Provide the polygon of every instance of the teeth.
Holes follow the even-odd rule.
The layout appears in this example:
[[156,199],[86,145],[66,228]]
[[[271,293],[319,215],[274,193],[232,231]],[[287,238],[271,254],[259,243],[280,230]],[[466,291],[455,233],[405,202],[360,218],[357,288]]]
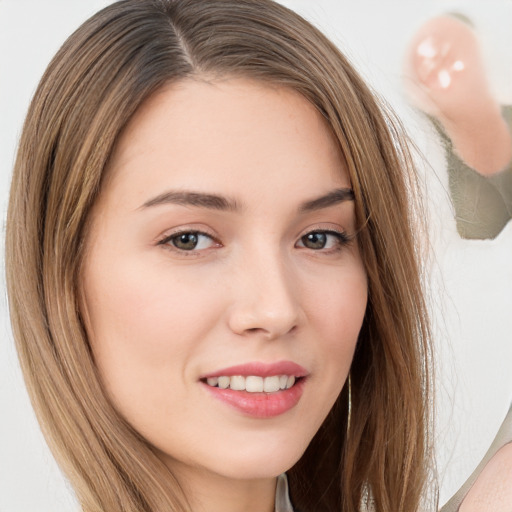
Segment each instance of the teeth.
[[296,380],[295,376],[281,375],[279,376],[270,376],[264,378],[260,376],[231,376],[233,377],[224,376],[207,378],[206,382],[209,386],[216,387],[223,389],[230,389],[240,391],[255,392],[265,392],[270,393],[291,388],[294,384]]
[[230,385],[230,377],[224,376],[220,376],[222,377],[218,377],[218,387],[223,389],[227,389]]
[[246,385],[245,378],[242,376],[232,376],[230,380],[230,387],[232,390],[236,390],[241,391],[246,389]]
[[268,392],[275,392],[279,390],[280,389],[279,380],[279,376],[272,376],[270,377],[265,377],[264,381],[263,382],[263,391]]
[[241,378],[245,380],[245,390],[249,392],[263,392],[264,390],[264,382],[262,377],[256,376],[249,376],[244,379],[242,376]]
[[214,387],[218,385],[218,378],[216,377],[210,377],[212,378],[208,378],[207,381],[208,385]]

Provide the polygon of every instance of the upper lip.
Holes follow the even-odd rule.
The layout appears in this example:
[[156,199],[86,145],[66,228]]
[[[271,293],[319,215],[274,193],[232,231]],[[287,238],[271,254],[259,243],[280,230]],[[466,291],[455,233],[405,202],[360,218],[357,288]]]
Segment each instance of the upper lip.
[[253,362],[232,366],[214,371],[210,373],[202,375],[199,379],[204,379],[223,376],[257,376],[266,377],[280,375],[285,375],[299,377],[303,377],[307,376],[309,372],[303,367],[294,362],[285,360],[271,363],[259,362]]

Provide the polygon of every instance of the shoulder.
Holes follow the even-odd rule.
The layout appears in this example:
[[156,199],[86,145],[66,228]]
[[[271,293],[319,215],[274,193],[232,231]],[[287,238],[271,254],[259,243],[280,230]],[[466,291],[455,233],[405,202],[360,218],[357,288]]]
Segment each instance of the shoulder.
[[466,496],[459,510],[461,512],[510,512],[512,500],[512,442],[501,448],[489,461],[475,482]]

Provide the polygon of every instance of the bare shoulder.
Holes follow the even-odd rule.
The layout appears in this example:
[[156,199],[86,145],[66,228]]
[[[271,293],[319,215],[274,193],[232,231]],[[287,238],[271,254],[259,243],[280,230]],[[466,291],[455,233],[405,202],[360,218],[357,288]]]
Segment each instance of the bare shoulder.
[[512,443],[509,443],[499,450],[487,464],[465,498],[459,510],[461,512],[512,512]]

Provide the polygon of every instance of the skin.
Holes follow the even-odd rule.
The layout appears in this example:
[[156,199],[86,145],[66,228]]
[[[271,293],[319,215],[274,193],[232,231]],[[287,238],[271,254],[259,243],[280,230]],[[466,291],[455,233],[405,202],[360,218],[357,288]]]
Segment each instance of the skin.
[[477,480],[470,489],[460,508],[460,512],[510,512],[512,509],[512,485],[509,484],[512,480],[512,444],[508,444],[497,452],[495,456],[489,461]]
[[512,139],[505,121],[501,115],[500,106],[494,97],[487,79],[485,67],[475,32],[463,22],[450,17],[436,17],[426,22],[415,35],[408,50],[406,58],[406,74],[410,79],[406,84],[410,95],[417,106],[440,121],[451,140],[458,155],[472,168],[484,175],[491,175],[503,170],[512,158]]
[[[155,94],[140,109],[122,135],[108,170],[108,179],[94,208],[83,274],[83,309],[93,354],[106,390],[117,409],[153,446],[184,487],[193,511],[273,511],[276,476],[290,468],[301,456],[343,388],[350,366],[367,303],[367,281],[355,238],[354,201],[348,200],[304,209],[305,203],[350,185],[342,156],[323,118],[300,94],[283,88],[241,79],[205,80],[199,79],[176,83]],[[253,418],[212,397],[199,377],[226,367],[251,362],[271,362],[291,360],[308,370],[302,397],[294,408],[274,418]],[[171,190],[214,194],[229,198],[230,209],[152,200]],[[196,230],[204,232],[195,251],[180,250],[168,236]],[[304,246],[304,235],[314,230],[335,231],[346,235],[327,234],[323,248]]]

